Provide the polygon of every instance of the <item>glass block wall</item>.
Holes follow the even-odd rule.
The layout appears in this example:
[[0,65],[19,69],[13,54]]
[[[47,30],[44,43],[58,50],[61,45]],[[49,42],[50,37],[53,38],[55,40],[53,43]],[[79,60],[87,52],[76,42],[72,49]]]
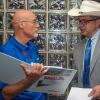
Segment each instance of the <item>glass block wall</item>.
[[10,37],[11,36],[13,32],[11,22],[12,16],[13,16],[15,11],[19,9],[29,9],[33,10],[36,14],[40,25],[39,34],[39,36],[37,40],[32,42],[35,42],[39,48],[39,51],[41,55],[42,60],[45,66],[46,65],[50,65],[59,66],[67,68],[72,68],[73,60],[73,44],[78,42],[81,38],[80,33],[78,27],[78,22],[71,17],[68,16],[67,13],[68,10],[74,7],[79,7],[81,0],[0,0],[0,45],[4,44]]

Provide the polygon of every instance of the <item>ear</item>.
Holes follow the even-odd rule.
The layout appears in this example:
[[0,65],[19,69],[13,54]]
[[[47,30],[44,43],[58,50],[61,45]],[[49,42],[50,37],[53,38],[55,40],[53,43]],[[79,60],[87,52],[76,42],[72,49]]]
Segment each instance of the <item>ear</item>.
[[100,20],[99,18],[96,22],[96,27],[99,28],[100,26]]
[[25,26],[25,23],[24,22],[20,22],[19,25],[19,26],[22,30]]

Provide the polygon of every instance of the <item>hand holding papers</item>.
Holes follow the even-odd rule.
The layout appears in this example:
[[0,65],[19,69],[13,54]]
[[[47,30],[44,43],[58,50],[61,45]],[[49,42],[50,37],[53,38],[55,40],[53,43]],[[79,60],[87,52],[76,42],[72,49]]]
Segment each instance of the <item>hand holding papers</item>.
[[[60,68],[62,67],[56,66],[45,66],[48,70],[46,74],[44,75],[38,80],[29,88],[31,91],[40,92],[51,93],[55,93],[64,94],[64,93],[66,90],[69,84],[73,78],[76,72],[76,70],[72,69]],[[0,66],[1,64],[0,71],[0,80],[4,81],[5,82],[10,84],[11,83],[17,82],[18,81],[24,78],[25,78],[25,74],[23,70],[20,66],[21,63],[26,63],[22,61],[13,57],[7,55],[2,53],[0,53]],[[30,66],[31,68],[31,63]]]
[[88,88],[82,88],[72,87],[71,89],[68,97],[67,100],[91,100],[93,98],[88,96],[88,95],[92,89]]
[[89,96],[92,96],[93,98],[93,100],[100,100],[100,85],[97,85],[93,87],[91,93],[90,91]]
[[42,78],[37,81],[34,88],[34,90],[36,86],[36,92],[37,90],[42,92],[44,92],[42,91],[49,93],[55,93],[64,94],[64,93],[66,90],[69,84],[73,78],[76,72],[76,70],[72,69],[68,69],[62,68],[58,66],[59,67],[55,66],[45,66],[48,68],[48,72],[44,75],[43,74]]

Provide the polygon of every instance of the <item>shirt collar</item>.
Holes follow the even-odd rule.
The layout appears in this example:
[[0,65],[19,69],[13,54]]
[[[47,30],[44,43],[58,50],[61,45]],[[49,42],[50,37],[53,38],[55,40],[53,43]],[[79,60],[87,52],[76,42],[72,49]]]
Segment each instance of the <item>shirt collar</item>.
[[100,29],[98,29],[96,33],[92,36],[91,40],[94,41],[96,38],[97,40],[100,34]]
[[24,50],[31,48],[33,44],[31,43],[33,42],[28,42],[26,47],[25,45],[24,45],[19,42],[12,36],[10,39],[11,43],[13,44],[18,48]]

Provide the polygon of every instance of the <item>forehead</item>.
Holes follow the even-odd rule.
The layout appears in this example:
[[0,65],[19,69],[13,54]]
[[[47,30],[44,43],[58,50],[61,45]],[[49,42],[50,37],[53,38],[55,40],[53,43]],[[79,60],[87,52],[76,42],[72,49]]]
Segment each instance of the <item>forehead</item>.
[[26,15],[24,17],[25,20],[32,20],[36,19],[36,15],[32,12],[31,12]]
[[36,19],[36,15],[31,11],[20,11],[16,12],[13,18],[14,21],[19,20],[19,21],[32,20]]

